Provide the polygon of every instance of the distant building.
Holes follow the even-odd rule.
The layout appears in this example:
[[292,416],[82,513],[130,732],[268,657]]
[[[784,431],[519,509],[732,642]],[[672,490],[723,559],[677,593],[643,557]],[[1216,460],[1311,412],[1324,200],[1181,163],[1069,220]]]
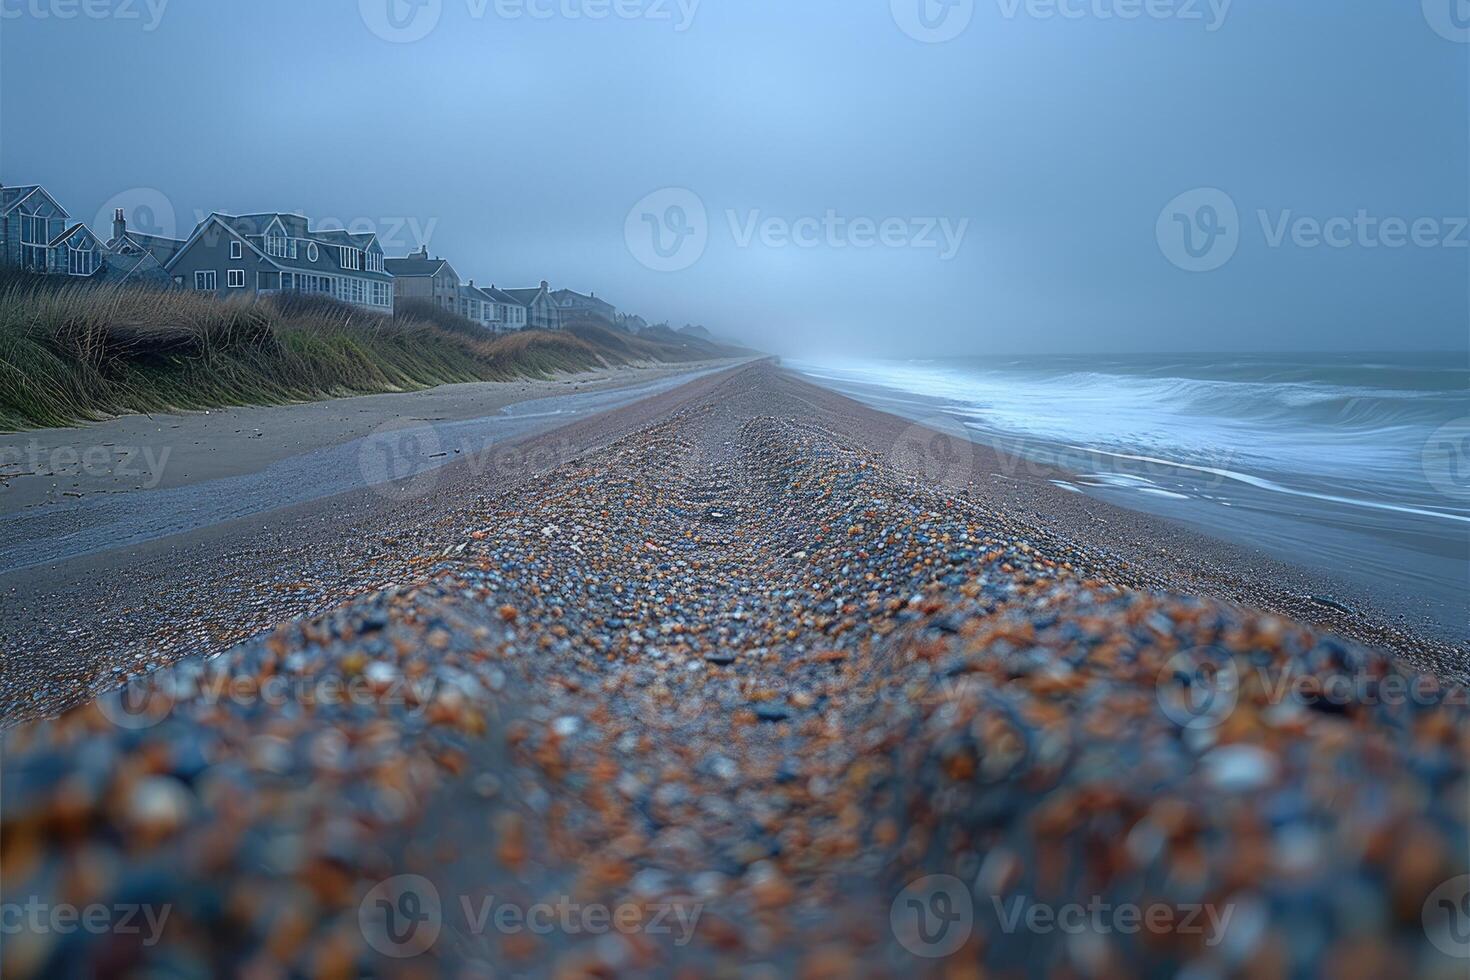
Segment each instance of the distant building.
[[514,331],[526,329],[528,318],[528,309],[508,293],[492,285],[489,289],[480,289],[490,307],[491,321],[497,331]]
[[104,246],[85,224],[72,222],[69,213],[39,184],[15,187],[0,187],[0,260],[8,265],[41,274],[66,275],[91,277],[103,269]]
[[423,246],[419,251],[403,258],[387,259],[386,269],[394,278],[397,302],[401,304],[413,300],[427,301],[442,309],[459,313],[462,298],[459,275],[447,261],[441,258],[430,258],[427,246]]
[[104,279],[109,282],[133,284],[166,286],[172,282],[166,268],[186,243],[182,240],[144,233],[128,229],[124,209],[118,208],[114,212],[113,234],[106,244]]
[[305,216],[275,212],[237,216],[215,213],[202,221],[166,267],[174,286],[222,296],[298,293],[325,295],[372,312],[390,314],[394,307],[395,279],[386,271],[383,251],[375,235],[333,230],[311,230]]
[[548,282],[543,280],[538,288],[512,289],[504,290],[513,300],[525,308],[528,328],[532,329],[555,330],[560,329],[563,324],[560,311],[552,297]]
[[639,315],[633,314],[619,314],[618,319],[618,324],[628,331],[636,334],[648,329],[649,325],[645,318]]
[[560,289],[550,294],[560,313],[562,324],[569,324],[583,320],[603,320],[610,324],[616,324],[618,314],[614,306],[596,297],[594,293],[585,295],[570,289]]

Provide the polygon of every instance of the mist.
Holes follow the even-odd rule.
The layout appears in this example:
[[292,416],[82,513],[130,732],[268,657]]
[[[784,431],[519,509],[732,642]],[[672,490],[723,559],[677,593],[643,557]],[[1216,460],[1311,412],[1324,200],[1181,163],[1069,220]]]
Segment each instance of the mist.
[[1445,3],[1356,4],[1349,19],[1329,0],[961,2],[925,19],[886,0],[415,0],[198,2],[194,0],[5,0],[0,25],[0,177],[8,184],[43,182],[77,219],[92,223],[118,205],[181,238],[208,212],[301,211],[317,222],[376,230],[391,256],[426,245],[479,285],[568,287],[591,292],[653,322],[696,323],[766,350],[792,354],[913,356],[1002,352],[1301,350],[1465,350],[1470,319],[1470,52]]

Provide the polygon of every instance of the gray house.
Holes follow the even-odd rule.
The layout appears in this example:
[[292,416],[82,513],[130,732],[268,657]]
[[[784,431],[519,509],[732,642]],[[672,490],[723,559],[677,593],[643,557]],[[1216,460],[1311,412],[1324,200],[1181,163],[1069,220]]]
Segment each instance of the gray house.
[[480,289],[490,307],[491,324],[496,331],[517,331],[527,328],[528,309],[507,292],[492,285],[489,289]]
[[109,282],[163,286],[172,283],[166,268],[186,243],[181,240],[130,230],[127,226],[125,209],[119,208],[114,211],[113,234],[106,244],[107,253],[105,262],[104,279]]
[[562,325],[561,312],[552,298],[548,282],[543,280],[538,288],[516,289],[508,289],[503,291],[527,310],[527,327],[531,329],[558,330]]
[[595,293],[584,294],[568,289],[560,289],[550,294],[560,312],[561,321],[564,325],[586,320],[601,320],[611,325],[617,323],[617,309],[612,305],[596,297]]
[[0,187],[0,262],[37,273],[91,277],[102,269],[104,249],[102,244],[84,224],[74,223],[64,208],[39,184],[14,187]]
[[427,246],[423,246],[419,251],[403,258],[386,259],[385,267],[394,278],[397,300],[400,304],[412,300],[425,300],[443,309],[459,312],[461,305],[460,276],[445,259],[429,257]]
[[394,278],[386,269],[384,255],[375,235],[333,230],[311,230],[304,216],[276,212],[236,216],[214,213],[199,224],[184,245],[166,265],[174,286],[221,296],[301,293],[325,295],[371,312],[391,315],[394,305]]

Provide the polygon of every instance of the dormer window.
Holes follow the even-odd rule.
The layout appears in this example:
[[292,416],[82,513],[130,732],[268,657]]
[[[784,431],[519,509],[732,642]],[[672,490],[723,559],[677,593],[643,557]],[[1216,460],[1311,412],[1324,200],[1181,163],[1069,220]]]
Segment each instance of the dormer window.
[[297,258],[297,240],[288,237],[278,226],[268,233],[265,239],[265,250],[267,255],[276,257]]

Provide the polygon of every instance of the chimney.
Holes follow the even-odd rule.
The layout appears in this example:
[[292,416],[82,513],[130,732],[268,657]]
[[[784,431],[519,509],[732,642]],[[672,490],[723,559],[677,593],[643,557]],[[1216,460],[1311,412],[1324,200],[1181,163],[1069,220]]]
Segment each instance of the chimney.
[[549,282],[545,280],[541,280],[541,288],[544,290],[549,290]]
[[422,244],[420,250],[413,256],[428,261],[429,255],[427,244]]
[[119,240],[125,236],[127,229],[126,224],[125,209],[120,207],[115,209],[113,224],[113,240]]

